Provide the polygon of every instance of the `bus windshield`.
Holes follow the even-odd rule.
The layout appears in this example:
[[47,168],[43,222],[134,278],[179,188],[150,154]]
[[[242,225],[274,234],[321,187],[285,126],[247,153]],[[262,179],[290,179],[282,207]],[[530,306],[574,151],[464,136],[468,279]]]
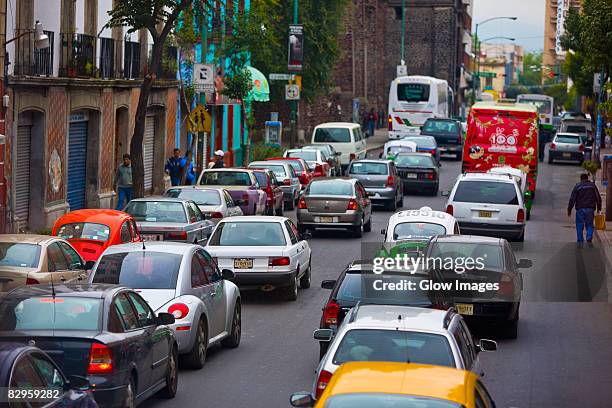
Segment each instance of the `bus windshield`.
[[521,99],[520,98],[519,103],[528,103],[532,104],[536,106],[540,114],[550,114],[552,111],[552,105],[550,100],[545,100],[525,99]]
[[397,85],[397,98],[399,101],[410,102],[428,102],[430,94],[430,84],[412,83],[401,83]]

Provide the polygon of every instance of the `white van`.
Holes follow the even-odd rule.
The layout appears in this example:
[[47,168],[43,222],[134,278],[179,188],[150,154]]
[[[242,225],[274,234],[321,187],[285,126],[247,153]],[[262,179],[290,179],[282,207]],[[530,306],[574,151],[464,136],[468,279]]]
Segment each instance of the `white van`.
[[366,158],[366,140],[359,124],[344,122],[331,122],[321,124],[315,127],[312,137],[312,144],[321,144],[332,145],[335,150],[340,153],[340,162],[343,172],[347,168],[351,160]]

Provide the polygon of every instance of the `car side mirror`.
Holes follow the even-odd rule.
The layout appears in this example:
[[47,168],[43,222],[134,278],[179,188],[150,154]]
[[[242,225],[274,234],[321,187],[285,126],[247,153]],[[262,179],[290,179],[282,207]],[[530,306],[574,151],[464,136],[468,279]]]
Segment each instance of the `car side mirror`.
[[520,269],[527,268],[531,268],[533,264],[532,260],[524,258],[520,258],[518,264],[518,268],[522,268]]
[[312,239],[312,234],[309,232],[305,232],[301,234],[300,235],[300,239],[303,240],[307,240]]
[[175,316],[169,313],[161,312],[157,315],[157,324],[160,325],[170,325],[175,323]]
[[313,332],[313,336],[315,340],[326,342],[332,341],[331,340],[333,336],[333,330],[329,329],[318,329]]
[[80,376],[75,375],[72,375],[68,376],[68,381],[67,388],[70,389],[89,389],[91,385],[88,379]]
[[235,275],[233,271],[229,269],[224,269],[221,271],[221,275],[222,279],[227,280],[231,280],[235,279]]
[[386,231],[387,233],[386,229],[381,229],[381,235],[386,235]]
[[315,402],[315,401],[311,394],[307,392],[298,392],[293,394],[292,394],[290,398],[290,402],[291,406],[296,407],[313,407]]
[[321,284],[321,288],[331,290],[334,288],[337,282],[336,280],[323,280]]
[[477,346],[477,350],[480,351],[487,352],[496,351],[497,349],[497,342],[492,340],[486,339],[480,339],[480,340]]
[[440,195],[443,197],[449,197],[450,195],[450,191],[448,191],[444,190],[446,191],[441,191]]
[[87,270],[92,270],[96,262],[97,261],[93,261],[89,260],[91,261],[86,261],[84,265],[84,269]]

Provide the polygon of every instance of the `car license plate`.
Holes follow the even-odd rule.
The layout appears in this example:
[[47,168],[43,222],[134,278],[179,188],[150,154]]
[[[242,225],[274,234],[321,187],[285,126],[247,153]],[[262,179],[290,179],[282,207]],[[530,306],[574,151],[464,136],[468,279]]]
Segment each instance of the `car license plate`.
[[162,241],[164,240],[164,236],[159,234],[142,234],[142,239],[146,241]]
[[407,173],[406,176],[406,178],[412,179],[416,179],[417,178],[417,174],[415,173]]
[[334,223],[335,221],[335,217],[323,216],[321,217],[319,217],[319,222],[322,223]]
[[234,268],[237,269],[252,269],[253,267],[253,259],[251,258],[237,258],[239,259],[234,259]]
[[563,153],[562,156],[564,158],[570,158],[571,156],[571,154],[569,153]]
[[471,304],[461,304],[457,303],[455,305],[458,313],[462,315],[473,315],[473,305]]
[[478,210],[479,216],[479,217],[484,218],[491,218],[492,216],[492,212],[490,211],[486,211],[480,210],[479,212]]

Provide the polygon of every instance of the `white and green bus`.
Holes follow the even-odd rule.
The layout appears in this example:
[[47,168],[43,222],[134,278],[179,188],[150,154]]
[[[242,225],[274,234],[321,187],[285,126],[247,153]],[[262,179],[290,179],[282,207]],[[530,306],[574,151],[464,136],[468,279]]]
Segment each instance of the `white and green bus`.
[[517,103],[529,103],[535,105],[538,110],[540,124],[543,131],[549,134],[549,139],[554,135],[553,117],[554,98],[546,95],[538,94],[521,94],[517,96]]

